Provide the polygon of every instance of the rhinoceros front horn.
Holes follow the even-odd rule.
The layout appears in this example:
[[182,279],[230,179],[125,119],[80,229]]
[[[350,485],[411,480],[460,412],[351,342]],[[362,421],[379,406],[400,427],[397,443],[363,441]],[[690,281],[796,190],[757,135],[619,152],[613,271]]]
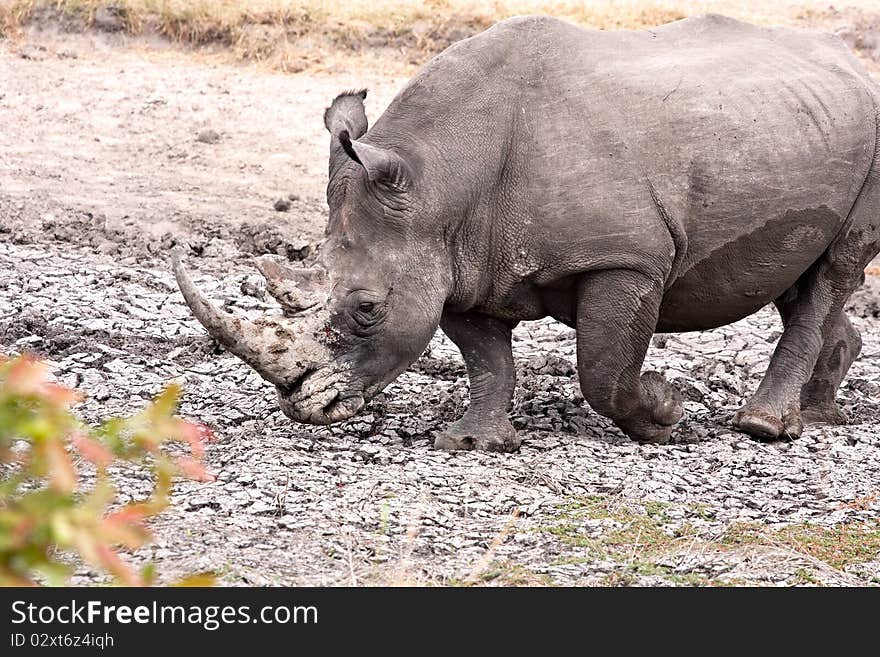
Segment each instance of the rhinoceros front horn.
[[212,337],[258,372],[264,379],[278,386],[289,386],[299,379],[303,374],[314,366],[311,358],[303,357],[302,337],[294,324],[281,320],[262,319],[255,322],[236,317],[220,309],[208,300],[194,284],[183,266],[179,253],[175,251],[172,255],[173,271],[179,287],[191,311]]

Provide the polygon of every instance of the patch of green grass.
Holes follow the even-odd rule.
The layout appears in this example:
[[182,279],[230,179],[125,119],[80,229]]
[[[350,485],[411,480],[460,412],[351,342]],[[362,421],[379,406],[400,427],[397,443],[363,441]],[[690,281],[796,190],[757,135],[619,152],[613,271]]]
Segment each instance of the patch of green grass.
[[651,517],[665,519],[666,517],[666,509],[668,508],[669,504],[665,502],[655,501],[649,501],[644,501],[643,506],[646,514]]
[[[733,551],[752,546],[773,549],[787,549],[811,557],[837,569],[874,560],[880,555],[880,523],[851,523],[828,527],[812,524],[798,524],[776,529],[770,529],[758,523],[732,523],[720,537],[701,536],[694,526],[686,522],[671,530],[667,503],[647,501],[640,505],[624,504],[613,498],[594,496],[570,500],[563,505],[555,521],[535,530],[553,536],[563,544],[580,549],[580,554],[558,557],[553,565],[575,565],[604,560],[620,563],[621,567],[606,577],[602,582],[609,585],[636,584],[642,576],[658,576],[671,583],[696,586],[715,583],[701,574],[675,572],[664,562],[695,542],[701,551]],[[821,580],[805,567],[793,573],[798,583],[820,584]],[[696,516],[709,515],[708,508],[695,506],[690,508]],[[597,529],[596,520],[608,521]]]
[[[593,556],[618,556],[623,553],[654,554],[666,552],[683,538],[695,535],[693,527],[687,522],[670,534],[666,526],[669,522],[666,512],[669,504],[657,501],[647,501],[642,504],[643,510],[627,505],[616,505],[613,500],[599,496],[591,496],[568,501],[561,509],[561,513],[556,523],[540,527],[538,531],[550,534],[569,545],[588,549]],[[584,530],[585,520],[608,520],[608,529],[595,537],[586,534]]]
[[715,518],[715,513],[707,505],[700,503],[691,503],[687,510],[689,514],[703,520],[710,521]]
[[[619,504],[617,500],[601,496],[591,496],[571,499],[562,506],[556,522],[539,527],[536,531],[553,536],[563,544],[583,550],[586,554],[562,556],[553,565],[575,565],[601,560],[624,562],[625,566],[606,577],[604,583],[611,585],[634,583],[642,576],[657,575],[675,584],[703,585],[709,582],[705,576],[673,572],[669,567],[653,563],[652,559],[674,552],[686,539],[696,536],[696,530],[688,523],[684,523],[674,531],[669,530],[668,503],[647,500],[640,506]],[[606,521],[601,529],[596,528],[595,520]]]
[[811,572],[804,568],[798,568],[794,574],[795,580],[794,585],[805,584],[809,584],[821,586],[822,582],[815,577]]
[[523,566],[506,560],[504,561],[493,561],[490,567],[484,572],[480,574],[477,581],[453,578],[447,580],[445,584],[449,586],[458,586],[465,587],[484,584],[491,584],[505,586],[551,586],[555,584],[549,575],[537,573]]
[[620,569],[606,575],[601,582],[606,586],[631,586],[638,583],[641,577],[658,577],[671,584],[686,586],[710,586],[714,582],[704,575],[696,573],[683,573],[675,572],[670,566],[644,561],[638,561],[625,565]]
[[734,522],[729,525],[723,535],[716,540],[716,544],[722,548],[734,548],[743,546],[759,544],[764,540],[764,529],[759,523],[745,522]]
[[568,545],[585,548],[592,550],[600,550],[601,546],[597,541],[584,535],[581,530],[577,525],[569,523],[543,526],[537,530],[552,535]]
[[754,523],[734,523],[718,541],[722,546],[733,547],[745,545],[762,545],[770,547],[784,547],[817,559],[836,569],[873,560],[880,556],[880,523],[844,523],[831,527],[814,524],[795,524],[773,530],[768,530]]
[[777,530],[771,534],[772,538],[800,553],[806,554],[839,569],[873,560],[880,556],[880,523],[849,523],[830,528],[817,525],[794,525]]

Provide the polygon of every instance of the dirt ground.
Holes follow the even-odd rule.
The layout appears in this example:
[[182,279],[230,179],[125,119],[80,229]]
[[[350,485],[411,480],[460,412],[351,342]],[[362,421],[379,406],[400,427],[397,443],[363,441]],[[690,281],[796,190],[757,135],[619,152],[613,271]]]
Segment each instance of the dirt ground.
[[[198,284],[233,311],[251,315],[273,309],[251,262],[253,254],[276,253],[295,259],[306,257],[323,232],[328,139],[321,120],[322,110],[340,89],[369,87],[368,114],[374,120],[405,80],[372,73],[284,76],[159,50],[120,49],[84,34],[62,39],[44,36],[21,43],[0,43],[0,345],[8,352],[30,351],[47,357],[58,379],[89,394],[79,410],[89,420],[135,411],[172,379],[185,382],[182,414],[209,424],[219,436],[206,455],[215,483],[180,483],[171,508],[154,523],[156,542],[130,558],[154,560],[163,579],[206,569],[218,573],[221,584],[863,584],[880,583],[880,276],[870,275],[849,308],[866,345],[839,394],[850,425],[812,427],[796,442],[759,443],[731,430],[731,417],[760,379],[782,325],[770,309],[730,326],[703,333],[657,336],[646,365],[663,373],[685,393],[687,414],[672,445],[635,445],[585,405],[576,384],[573,331],[547,320],[519,326],[514,336],[519,382],[512,416],[525,441],[518,454],[442,453],[431,449],[433,432],[463,411],[468,385],[458,352],[439,331],[426,354],[357,419],[328,429],[295,425],[279,413],[271,387],[209,340],[187,310],[170,274],[168,250],[182,244]],[[133,499],[148,489],[142,471],[118,471],[121,489]],[[96,582],[101,576],[81,567],[77,582]],[[272,207],[283,197],[291,207],[282,213]]]

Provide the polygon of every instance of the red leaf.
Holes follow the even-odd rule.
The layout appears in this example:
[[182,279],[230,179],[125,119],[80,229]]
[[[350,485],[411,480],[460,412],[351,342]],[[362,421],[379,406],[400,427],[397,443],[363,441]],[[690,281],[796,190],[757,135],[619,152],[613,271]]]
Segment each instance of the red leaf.
[[210,482],[216,479],[215,475],[209,473],[201,462],[193,458],[184,456],[174,460],[177,466],[183,474],[192,479],[204,482]]
[[100,467],[105,467],[114,461],[114,456],[110,450],[101,443],[82,434],[77,434],[73,439],[73,443],[76,448],[87,460]]
[[77,482],[77,476],[68,453],[62,443],[53,441],[43,443],[42,448],[43,453],[47,460],[48,464],[49,476],[52,488],[63,493],[70,493],[75,490]]
[[66,407],[68,407],[82,400],[82,395],[75,391],[65,387],[52,383],[45,383],[42,387],[41,394],[52,403]]
[[97,557],[101,565],[121,580],[124,585],[129,586],[142,586],[142,581],[139,575],[132,570],[122,561],[117,553],[109,546],[102,543],[96,544]]
[[115,512],[108,514],[105,520],[110,523],[127,524],[132,524],[141,525],[145,519],[149,515],[149,511],[141,504],[130,504]]
[[79,393],[67,388],[47,381],[47,365],[43,362],[30,355],[25,355],[12,360],[6,376],[5,387],[14,394],[27,395],[40,395],[53,404],[67,407],[81,399]]

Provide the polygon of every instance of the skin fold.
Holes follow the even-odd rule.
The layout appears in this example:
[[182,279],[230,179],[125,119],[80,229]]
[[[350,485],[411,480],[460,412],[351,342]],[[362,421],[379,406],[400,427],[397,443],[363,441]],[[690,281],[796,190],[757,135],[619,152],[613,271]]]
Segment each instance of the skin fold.
[[252,329],[231,316],[207,315],[210,304],[191,286],[181,286],[193,311],[211,333],[276,385],[282,410],[296,420],[322,424],[349,418],[420,355],[439,326],[461,350],[470,378],[471,402],[464,416],[435,438],[437,448],[513,451],[521,444],[506,415],[515,385],[510,335],[517,322],[551,316],[576,329],[579,381],[587,402],[634,440],[666,442],[682,413],[681,395],[659,374],[641,369],[653,333],[710,329],[738,320],[774,302],[785,327],[760,387],[734,419],[739,429],[761,438],[797,437],[806,421],[843,422],[834,397],[862,342],[841,309],[862,280],[864,267],[880,250],[879,89],[838,39],[826,34],[756,27],[710,14],[643,31],[597,32],[545,17],[514,17],[435,56],[400,92],[371,128],[363,109],[364,91],[337,96],[323,118],[331,136],[327,236],[314,269],[303,272],[277,262],[261,268],[286,314]]

